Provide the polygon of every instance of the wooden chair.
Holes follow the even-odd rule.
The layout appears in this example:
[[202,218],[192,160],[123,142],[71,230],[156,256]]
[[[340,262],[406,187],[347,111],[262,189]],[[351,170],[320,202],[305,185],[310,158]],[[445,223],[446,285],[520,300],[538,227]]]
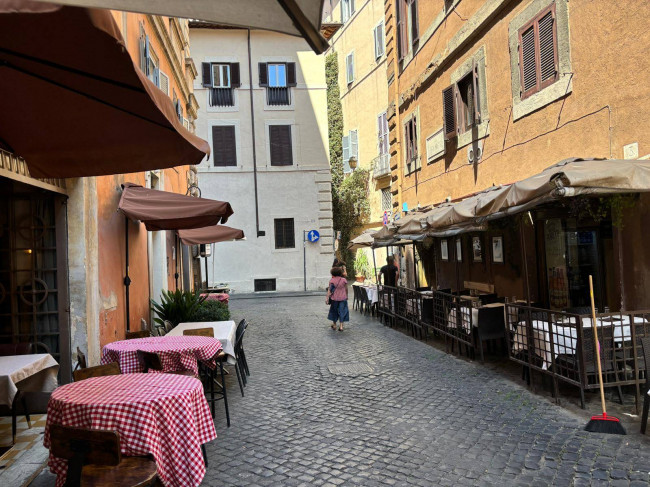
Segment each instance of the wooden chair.
[[643,409],[641,423],[641,433],[645,435],[648,418],[648,414],[650,407],[650,396],[647,395],[650,390],[650,336],[645,337],[641,337],[640,340],[642,347],[642,351],[645,363],[646,377],[646,383],[642,389],[644,401],[643,404]]
[[112,362],[108,364],[91,367],[82,368],[74,371],[73,376],[74,381],[76,382],[90,378],[95,377],[107,376],[114,375],[120,375],[121,371],[118,362]]
[[125,337],[126,340],[136,339],[143,338],[147,338],[151,336],[151,334],[149,330],[139,330],[141,331],[126,332]]
[[198,329],[192,329],[184,330],[183,333],[184,336],[202,336],[214,338],[214,332],[213,328],[200,328]]
[[122,458],[120,450],[120,437],[118,431],[94,430],[68,427],[57,424],[50,426],[51,452],[53,456],[68,460],[68,466],[65,487],[78,487],[82,486],[103,487],[141,487],[153,485],[156,481],[157,467],[153,459],[146,457],[135,456]]
[[174,326],[172,322],[168,320],[164,320],[163,324],[164,326],[165,332],[168,333],[174,328]]
[[[149,352],[138,350],[137,353],[138,360],[140,364],[143,368],[143,373],[148,373],[150,370],[163,371],[163,366],[159,354],[153,352]],[[191,370],[187,369],[182,370],[165,372],[166,373],[190,376],[195,377],[195,373]]]
[[164,325],[156,323],[153,323],[152,331],[152,335],[155,336],[161,336],[159,337],[165,336],[167,332]]

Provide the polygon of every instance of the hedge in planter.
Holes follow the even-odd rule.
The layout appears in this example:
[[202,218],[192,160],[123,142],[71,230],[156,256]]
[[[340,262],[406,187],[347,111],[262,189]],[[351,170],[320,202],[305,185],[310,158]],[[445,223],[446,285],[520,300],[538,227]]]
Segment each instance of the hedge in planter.
[[193,322],[224,321],[230,320],[230,314],[228,305],[222,302],[210,300],[205,300],[195,310],[188,321]]

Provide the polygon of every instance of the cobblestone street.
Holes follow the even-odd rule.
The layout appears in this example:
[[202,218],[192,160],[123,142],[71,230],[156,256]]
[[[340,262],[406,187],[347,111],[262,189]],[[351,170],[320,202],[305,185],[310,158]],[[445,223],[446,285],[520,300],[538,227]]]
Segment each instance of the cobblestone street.
[[218,403],[217,431],[220,437],[208,446],[209,464],[205,485],[606,485],[647,485],[650,476],[650,444],[636,433],[630,437],[587,433],[582,430],[588,418],[577,416],[539,397],[507,378],[476,363],[466,362],[412,339],[354,311],[348,328],[343,333],[332,331],[326,321],[326,307],[321,296],[266,299],[238,299],[230,302],[235,319],[246,318],[250,323],[244,342],[252,374],[242,399],[232,374],[229,391],[232,426],[226,429],[222,403]]

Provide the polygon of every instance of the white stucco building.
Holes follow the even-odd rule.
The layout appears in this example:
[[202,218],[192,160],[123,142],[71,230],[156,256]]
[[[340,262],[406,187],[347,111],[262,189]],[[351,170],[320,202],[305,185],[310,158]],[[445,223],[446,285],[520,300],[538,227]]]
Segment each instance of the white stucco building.
[[[333,256],[332,212],[324,57],[315,55],[303,39],[269,32],[215,27],[200,23],[189,23],[193,58],[199,72],[194,91],[200,107],[196,123],[196,134],[210,142],[212,154],[197,167],[202,196],[229,201],[235,212],[226,225],[245,230],[246,241],[214,244],[212,257],[208,259],[209,284],[227,282],[234,293],[261,291],[301,291],[305,285],[309,291],[326,287]],[[303,255],[303,232],[319,231],[320,239],[317,243],[308,242]]]

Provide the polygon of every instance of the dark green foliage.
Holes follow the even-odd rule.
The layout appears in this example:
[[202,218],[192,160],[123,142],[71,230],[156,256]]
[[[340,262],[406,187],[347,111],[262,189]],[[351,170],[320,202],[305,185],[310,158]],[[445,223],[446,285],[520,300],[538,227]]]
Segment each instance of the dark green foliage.
[[162,291],[160,304],[151,299],[152,310],[158,315],[152,320],[161,325],[166,319],[175,326],[182,322],[188,322],[193,315],[205,300],[205,297],[201,297],[199,292],[194,293],[187,291],[175,290],[177,291]]
[[327,102],[329,133],[329,142],[330,160],[332,179],[332,191],[334,197],[334,188],[339,186],[343,179],[342,143],[343,131],[343,118],[338,81],[338,62],[336,53],[332,52],[326,58],[326,72]]
[[210,300],[206,300],[195,310],[189,321],[193,322],[216,321],[226,321],[230,320],[230,314],[228,304],[218,301]]

